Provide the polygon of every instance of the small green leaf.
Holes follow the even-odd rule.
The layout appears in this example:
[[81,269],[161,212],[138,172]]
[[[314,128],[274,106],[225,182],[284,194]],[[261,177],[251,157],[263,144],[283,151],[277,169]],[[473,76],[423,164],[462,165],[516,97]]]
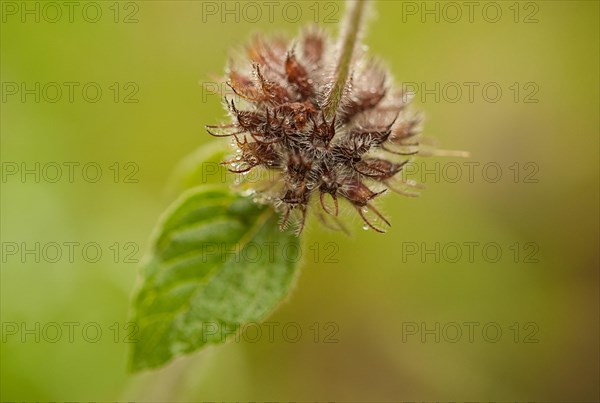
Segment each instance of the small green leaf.
[[227,184],[230,174],[227,170],[221,163],[224,160],[232,153],[226,146],[220,142],[212,142],[201,146],[188,155],[179,163],[171,176],[167,185],[166,195],[176,196],[186,189],[201,185]]
[[289,231],[281,232],[278,227],[278,219],[272,208],[256,204],[250,199],[235,194],[225,187],[207,186],[190,189],[163,215],[155,234],[150,255],[143,266],[143,283],[134,302],[135,320],[139,328],[137,342],[132,345],[131,371],[160,366],[176,356],[192,352],[206,345],[224,342],[225,336],[233,333],[246,323],[259,321],[265,318],[288,293],[296,275],[297,261],[285,257],[299,250],[299,239]]

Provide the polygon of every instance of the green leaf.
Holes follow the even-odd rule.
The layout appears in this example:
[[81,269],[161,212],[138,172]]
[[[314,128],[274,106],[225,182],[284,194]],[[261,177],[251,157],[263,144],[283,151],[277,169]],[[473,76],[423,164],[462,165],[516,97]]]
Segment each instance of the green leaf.
[[139,329],[137,340],[133,345],[130,367],[132,371],[160,366],[176,356],[192,352],[208,344],[221,343],[244,324],[263,320],[288,293],[296,276],[297,260],[286,258],[287,255],[298,255],[299,239],[289,231],[281,232],[278,227],[278,219],[272,208],[256,204],[251,199],[239,196],[222,186],[206,186],[188,190],[164,215],[156,230],[151,252],[143,267],[143,283],[134,302],[135,320]]
[[228,173],[227,169],[221,164],[232,153],[225,144],[217,141],[202,145],[189,154],[179,163],[169,179],[166,192],[167,195],[176,196],[186,189],[201,185],[226,184],[232,174]]

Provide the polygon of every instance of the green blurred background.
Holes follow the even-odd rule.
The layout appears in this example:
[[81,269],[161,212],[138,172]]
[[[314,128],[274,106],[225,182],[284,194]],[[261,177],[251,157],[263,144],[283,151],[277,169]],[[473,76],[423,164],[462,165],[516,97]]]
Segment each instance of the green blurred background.
[[[426,112],[425,132],[444,148],[470,150],[469,160],[429,158],[424,166],[441,176],[427,175],[421,198],[386,197],[380,205],[394,225],[386,236],[362,230],[358,219],[352,219],[353,236],[327,231],[311,220],[306,231],[302,274],[293,295],[268,320],[279,323],[273,340],[231,342],[178,360],[159,370],[128,376],[126,369],[129,344],[124,343],[130,299],[140,259],[157,217],[174,198],[164,190],[176,163],[198,146],[214,141],[203,131],[203,124],[218,123],[224,115],[218,95],[209,95],[203,85],[222,73],[231,48],[239,47],[256,32],[296,34],[301,27],[316,20],[335,33],[344,8],[341,2],[252,3],[184,1],[144,1],[136,2],[76,2],[72,23],[64,5],[61,19],[47,3],[2,2],[1,51],[2,266],[1,275],[1,400],[188,400],[363,400],[478,400],[599,401],[599,208],[598,174],[599,2],[564,1],[477,3],[470,22],[466,4],[460,18],[445,3],[377,1],[365,41],[371,51],[386,61],[398,82],[440,84],[439,96],[416,94],[415,107]],[[464,255],[455,263],[449,250],[439,258],[421,251],[453,243],[499,244],[503,253],[495,264],[477,246],[472,260]],[[35,88],[35,82],[60,84],[65,92],[55,104],[51,85],[36,103],[34,94],[22,96],[20,84]],[[104,92],[96,104],[84,99],[80,89],[88,82],[98,83]],[[103,254],[97,263],[88,262],[80,255],[83,245],[96,242]],[[296,344],[280,336],[282,326],[296,322],[304,333]],[[82,176],[81,166],[90,162],[101,167],[103,176],[94,184]],[[8,174],[25,163],[32,169],[39,162],[41,178]],[[503,90],[497,103],[483,96],[482,87],[491,81]],[[457,161],[463,176],[456,183],[443,178],[453,177],[451,161]],[[45,180],[54,177],[53,162],[63,166],[62,178],[55,183]],[[61,244],[63,256],[53,264],[52,242]],[[71,103],[64,82],[79,82]],[[71,184],[65,162],[79,163]],[[71,263],[64,242],[78,242]],[[465,82],[478,83],[471,103]],[[39,244],[41,257],[20,253]],[[471,341],[465,322],[478,322]],[[39,8],[39,16],[23,14],[22,7]],[[491,182],[496,165],[503,169],[499,181]],[[464,90],[455,103],[452,83]],[[75,322],[73,340],[69,340],[67,323]],[[417,245],[419,252],[410,256],[405,248]],[[468,180],[468,163],[473,162],[473,180]],[[98,22],[93,21],[97,7],[103,12]],[[454,343],[456,323],[463,332]],[[497,326],[503,333],[493,343]],[[423,14],[425,6],[439,14]],[[493,23],[498,7],[503,15]],[[103,333],[94,343],[97,327]]]

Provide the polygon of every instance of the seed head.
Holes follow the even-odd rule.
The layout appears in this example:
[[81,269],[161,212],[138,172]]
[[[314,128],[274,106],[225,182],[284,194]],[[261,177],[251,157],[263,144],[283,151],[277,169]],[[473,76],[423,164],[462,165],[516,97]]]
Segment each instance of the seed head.
[[298,232],[302,231],[308,209],[314,210],[324,223],[341,227],[339,203],[344,202],[355,208],[367,227],[381,233],[391,223],[373,206],[373,201],[388,189],[406,195],[415,195],[404,188],[415,185],[404,181],[398,175],[409,160],[406,156],[417,154],[420,116],[407,110],[410,97],[394,88],[390,75],[380,62],[368,57],[364,49],[357,49],[352,56],[348,80],[343,86],[339,102],[332,112],[327,112],[328,97],[333,89],[340,52],[324,32],[314,27],[303,31],[299,38],[289,41],[280,38],[266,39],[257,36],[246,48],[247,59],[242,63],[230,64],[227,70],[227,83],[236,96],[237,101],[225,98],[225,105],[231,119],[231,123],[207,127],[209,134],[219,137],[231,136],[237,156],[222,163],[232,172],[242,174],[255,170],[270,172],[268,181],[252,190],[260,201],[273,204],[282,215],[281,228],[287,226],[292,216],[296,219]]

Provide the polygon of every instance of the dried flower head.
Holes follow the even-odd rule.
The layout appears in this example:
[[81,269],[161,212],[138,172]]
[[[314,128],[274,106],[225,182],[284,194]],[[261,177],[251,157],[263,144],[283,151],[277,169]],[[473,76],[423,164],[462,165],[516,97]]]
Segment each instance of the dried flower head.
[[404,182],[398,175],[408,161],[407,156],[417,154],[420,116],[407,110],[409,97],[393,87],[390,75],[380,62],[368,57],[365,50],[356,46],[358,33],[346,26],[346,39],[336,46],[324,32],[316,28],[305,29],[297,40],[286,41],[280,38],[266,39],[257,36],[246,49],[248,61],[239,67],[231,62],[227,70],[228,84],[237,97],[237,101],[225,98],[225,104],[232,121],[228,124],[206,127],[210,134],[218,137],[231,136],[238,155],[224,163],[231,172],[243,174],[258,168],[275,174],[260,188],[253,189],[258,199],[272,204],[282,213],[281,228],[285,227],[293,214],[296,218],[298,233],[304,226],[307,210],[314,209],[325,223],[327,215],[338,225],[339,201],[344,200],[354,207],[367,227],[381,233],[391,223],[373,206],[373,200],[389,189],[405,195],[415,195],[405,189],[415,184]]

